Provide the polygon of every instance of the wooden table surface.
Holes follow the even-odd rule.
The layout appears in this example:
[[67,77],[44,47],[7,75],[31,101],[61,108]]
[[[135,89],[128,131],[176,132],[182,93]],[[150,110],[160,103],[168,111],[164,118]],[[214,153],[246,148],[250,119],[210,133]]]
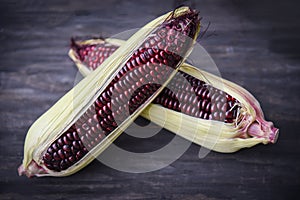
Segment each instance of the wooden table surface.
[[[166,199],[289,199],[293,199],[300,194],[300,135],[298,129],[300,118],[299,100],[300,50],[300,34],[298,5],[289,1],[276,2],[267,0],[258,1],[242,0],[223,1],[219,0],[211,1],[121,1],[113,0],[99,1],[95,0],[75,1],[67,0],[49,1],[27,0],[29,1],[5,0],[0,2],[0,68],[1,72],[0,95],[1,116],[0,143],[0,199]],[[208,31],[199,42],[209,53],[217,65],[223,77],[239,84],[249,90],[260,102],[267,119],[273,121],[280,130],[279,141],[273,145],[260,145],[231,154],[211,152],[201,160],[198,156],[200,147],[192,144],[181,157],[165,168],[147,173],[129,173],[116,170],[96,161],[75,175],[64,178],[29,178],[17,176],[17,167],[22,162],[24,140],[27,130],[35,120],[69,90],[73,87],[77,71],[75,66],[67,56],[70,36],[100,36],[108,37],[117,33],[142,26],[149,21],[183,3],[198,9],[203,17],[203,28],[211,21]],[[164,145],[173,138],[173,133],[164,130],[150,139],[135,139],[124,134],[114,143],[133,152],[147,152]]]

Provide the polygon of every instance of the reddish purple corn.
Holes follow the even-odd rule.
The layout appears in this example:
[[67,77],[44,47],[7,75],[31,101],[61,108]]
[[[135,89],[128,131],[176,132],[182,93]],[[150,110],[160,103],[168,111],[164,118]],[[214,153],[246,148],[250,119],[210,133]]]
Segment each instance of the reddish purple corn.
[[[127,113],[129,108],[130,113],[134,112],[148,100],[162,85],[154,83],[161,83],[165,82],[173,71],[182,62],[182,57],[192,45],[192,40],[195,36],[199,22],[198,13],[191,12],[180,17],[171,19],[166,21],[151,34],[120,70],[110,83],[99,96],[91,107],[66,131],[58,138],[54,141],[43,156],[43,160],[47,168],[57,172],[67,169],[82,158],[94,147],[113,131],[128,117]],[[94,49],[93,47],[85,47],[85,50],[78,49],[81,54],[83,59],[89,54],[88,49],[91,49],[94,53],[99,47]],[[97,65],[91,65],[92,68]],[[165,65],[170,67],[164,67]]]
[[94,70],[100,65],[104,62],[104,60],[108,58],[118,47],[114,45],[107,43],[99,43],[91,45],[80,45],[76,44],[75,40],[73,39],[70,41],[72,42],[71,46],[76,52],[81,62],[90,68],[90,70]]
[[239,108],[237,100],[228,94],[207,84],[203,81],[181,71],[179,71],[168,85],[153,102],[154,103],[162,105],[162,106],[194,117],[205,119],[213,120],[222,121],[226,123],[232,123],[237,117],[237,113]]
[[[196,78],[186,73],[179,71],[171,81],[168,85],[159,95],[153,102],[167,108],[195,117],[214,120],[223,121],[226,123],[232,123],[237,117],[239,106],[238,107],[239,102],[234,98],[228,94],[207,84],[203,81]],[[88,45],[81,46],[75,43],[72,44],[76,44],[75,50],[81,49],[77,52],[77,56],[82,60],[92,60],[87,56],[91,54],[80,54],[80,52],[84,52],[90,49]],[[108,46],[107,44],[105,51],[110,53],[114,52],[108,49],[109,48],[115,50],[119,47],[111,44]],[[95,66],[95,63],[90,63],[85,66]],[[100,55],[101,53],[96,51],[94,54]],[[101,62],[97,62],[97,66],[101,66]],[[101,60],[105,60],[104,56]],[[104,46],[104,43],[99,45]]]

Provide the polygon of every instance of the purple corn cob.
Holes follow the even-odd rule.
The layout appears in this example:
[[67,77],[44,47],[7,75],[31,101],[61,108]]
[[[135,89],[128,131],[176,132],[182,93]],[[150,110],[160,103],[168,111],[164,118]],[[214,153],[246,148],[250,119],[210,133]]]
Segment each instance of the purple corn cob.
[[[43,156],[43,162],[48,169],[59,172],[68,168],[77,162],[87,154],[89,150],[99,143],[108,135],[117,128],[118,124],[116,120],[124,121],[127,117],[125,114],[128,105],[130,113],[134,112],[148,100],[162,85],[149,83],[156,83],[165,82],[171,74],[174,69],[181,63],[182,57],[192,45],[192,40],[189,38],[194,38],[198,29],[199,21],[198,14],[190,10],[189,13],[176,18],[172,18],[166,21],[156,29],[152,33],[135,52],[100,95],[94,103],[74,124],[52,143]],[[77,49],[83,55],[81,59],[99,50],[108,49],[97,46],[86,46],[85,49]],[[100,62],[110,55],[107,51],[103,53],[99,52],[99,55],[103,55],[103,59],[101,58],[94,62]],[[91,69],[94,69],[96,65],[90,65]],[[170,67],[162,67],[166,65]],[[126,99],[130,99],[129,103]]]

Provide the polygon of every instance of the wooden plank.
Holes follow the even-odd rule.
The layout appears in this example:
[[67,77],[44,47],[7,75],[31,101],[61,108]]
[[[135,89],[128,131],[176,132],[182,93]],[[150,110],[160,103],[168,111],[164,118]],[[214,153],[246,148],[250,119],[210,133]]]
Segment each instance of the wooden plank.
[[[142,3],[131,1],[98,1],[94,0],[82,1],[11,1],[5,0],[0,2],[0,68],[1,72],[0,87],[1,124],[0,129],[0,177],[0,199],[165,199],[290,199],[299,194],[300,178],[300,136],[297,130],[300,120],[299,111],[299,54],[300,28],[296,19],[300,16],[295,3],[287,1],[276,2],[267,0],[259,1],[146,1]],[[193,4],[203,17],[203,28],[211,21],[208,32],[199,42],[210,54],[220,70],[222,76],[243,86],[253,93],[261,103],[267,118],[275,122],[282,132],[276,145],[261,145],[232,154],[223,154],[211,152],[203,159],[199,159],[198,155],[200,147],[192,144],[181,157],[170,165],[160,170],[147,173],[135,174],[118,171],[96,161],[77,174],[66,178],[32,178],[18,177],[16,170],[22,159],[24,139],[29,126],[67,91],[73,87],[77,71],[67,54],[70,36],[109,36],[129,29],[141,27],[147,22],[182,3]],[[164,146],[175,136],[171,133],[163,129],[160,133],[149,139],[137,139],[124,134],[114,143],[122,148],[137,152],[147,152]]]

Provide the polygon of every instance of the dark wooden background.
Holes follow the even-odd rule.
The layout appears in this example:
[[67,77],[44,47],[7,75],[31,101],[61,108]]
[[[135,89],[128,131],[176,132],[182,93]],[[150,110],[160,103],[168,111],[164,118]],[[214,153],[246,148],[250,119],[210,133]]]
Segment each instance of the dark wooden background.
[[[1,109],[0,148],[0,199],[160,199],[298,199],[300,192],[300,169],[299,96],[300,48],[299,5],[290,1],[273,1],[269,0],[253,1],[247,0],[215,1],[146,1],[90,0],[78,1],[64,0],[46,1],[30,0],[26,1],[12,0],[1,0],[0,5],[0,59],[1,81],[0,103]],[[224,78],[231,80],[241,85],[254,94],[261,103],[267,119],[272,120],[280,130],[280,136],[276,145],[260,145],[231,154],[224,154],[211,152],[203,159],[198,158],[199,146],[193,145],[177,160],[166,168],[149,173],[135,174],[117,171],[96,161],[77,174],[64,178],[37,178],[29,179],[17,176],[17,168],[23,158],[23,146],[26,133],[31,124],[73,86],[77,70],[67,55],[70,36],[108,36],[133,28],[139,28],[149,21],[182,3],[193,6],[202,12],[204,28],[211,21],[208,32],[200,41],[215,61]],[[165,145],[174,135],[164,130],[151,139],[135,139],[124,134],[114,143],[123,148],[138,152],[145,152]]]

